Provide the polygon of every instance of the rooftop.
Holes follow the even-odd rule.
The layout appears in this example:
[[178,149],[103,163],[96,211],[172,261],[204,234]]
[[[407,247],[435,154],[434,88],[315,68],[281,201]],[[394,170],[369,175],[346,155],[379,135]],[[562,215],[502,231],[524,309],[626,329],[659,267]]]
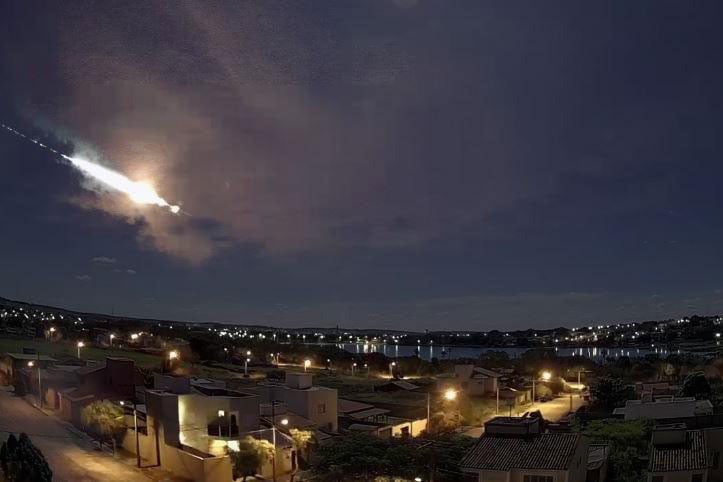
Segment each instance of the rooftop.
[[666,446],[662,445],[653,445],[651,452],[649,468],[650,472],[663,472],[706,469],[708,465],[707,460],[707,450],[704,435],[702,431],[694,430],[696,431],[687,431],[684,444]]
[[541,470],[566,470],[569,466],[576,449],[582,437],[580,433],[546,433],[535,436],[527,437],[506,437],[483,435],[472,449],[466,454],[461,463],[461,467],[465,469],[482,470],[536,469]]
[[5,355],[17,360],[29,360],[38,361],[36,360],[53,362],[57,360],[53,358],[46,355],[31,354],[21,353],[6,353]]
[[339,398],[338,401],[338,414],[346,414],[374,408],[374,406],[372,405],[356,401]]

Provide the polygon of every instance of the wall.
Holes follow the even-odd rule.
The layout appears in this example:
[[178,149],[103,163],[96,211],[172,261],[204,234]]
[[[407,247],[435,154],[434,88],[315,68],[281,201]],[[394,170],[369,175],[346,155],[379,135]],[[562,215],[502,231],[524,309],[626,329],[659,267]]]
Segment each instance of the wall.
[[[158,434],[161,467],[177,476],[199,482],[230,482],[232,477],[231,462],[227,455],[215,457],[200,457],[185,451],[178,447],[165,443],[166,435],[165,430],[160,426]],[[153,429],[154,425],[149,417],[148,435],[139,433],[138,439],[143,466],[156,464],[157,454],[155,433]],[[123,439],[122,446],[132,454],[136,454],[136,442],[135,431],[128,429]]]
[[692,475],[697,474],[704,474],[703,482],[707,482],[709,480],[702,471],[679,471],[675,472],[669,472],[649,473],[647,481],[651,482],[654,475],[659,475],[664,477],[663,482],[691,482]]

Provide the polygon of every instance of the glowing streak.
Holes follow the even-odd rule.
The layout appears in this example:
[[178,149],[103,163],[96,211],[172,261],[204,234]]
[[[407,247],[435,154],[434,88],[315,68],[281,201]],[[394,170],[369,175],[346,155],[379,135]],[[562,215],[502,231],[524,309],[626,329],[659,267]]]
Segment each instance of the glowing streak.
[[152,186],[144,182],[133,181],[126,176],[120,173],[85,159],[67,156],[44,144],[34,139],[30,138],[18,131],[4,124],[0,124],[1,127],[18,136],[28,140],[43,148],[48,150],[68,161],[76,168],[87,177],[96,180],[107,187],[125,194],[135,203],[147,205],[155,205],[161,207],[168,208],[172,213],[176,214],[180,212],[180,206],[170,204],[158,194]]
[[164,199],[147,183],[134,181],[122,174],[102,166],[81,158],[68,156],[61,154],[62,157],[67,160],[80,171],[87,176],[98,181],[104,185],[115,190],[125,193],[131,200],[139,204],[154,205],[167,208],[174,213],[179,213],[180,206],[171,205]]

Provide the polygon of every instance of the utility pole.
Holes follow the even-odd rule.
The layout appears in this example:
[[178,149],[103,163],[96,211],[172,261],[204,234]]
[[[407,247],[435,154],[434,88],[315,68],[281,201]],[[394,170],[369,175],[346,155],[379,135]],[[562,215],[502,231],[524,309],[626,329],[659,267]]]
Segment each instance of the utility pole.
[[272,438],[273,450],[272,469],[272,473],[273,481],[276,482],[276,440],[275,417],[275,405],[276,401],[272,399],[271,401],[272,421]]

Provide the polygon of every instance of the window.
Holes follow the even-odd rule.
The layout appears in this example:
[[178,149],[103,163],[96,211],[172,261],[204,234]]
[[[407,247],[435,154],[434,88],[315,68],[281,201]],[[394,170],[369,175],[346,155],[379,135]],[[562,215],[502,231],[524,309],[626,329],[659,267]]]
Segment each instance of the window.
[[554,482],[554,480],[553,476],[543,475],[524,475],[523,482]]
[[326,404],[319,404],[318,407],[318,413],[319,415],[327,413],[326,412]]
[[703,482],[703,474],[693,474],[691,478],[691,482]]

